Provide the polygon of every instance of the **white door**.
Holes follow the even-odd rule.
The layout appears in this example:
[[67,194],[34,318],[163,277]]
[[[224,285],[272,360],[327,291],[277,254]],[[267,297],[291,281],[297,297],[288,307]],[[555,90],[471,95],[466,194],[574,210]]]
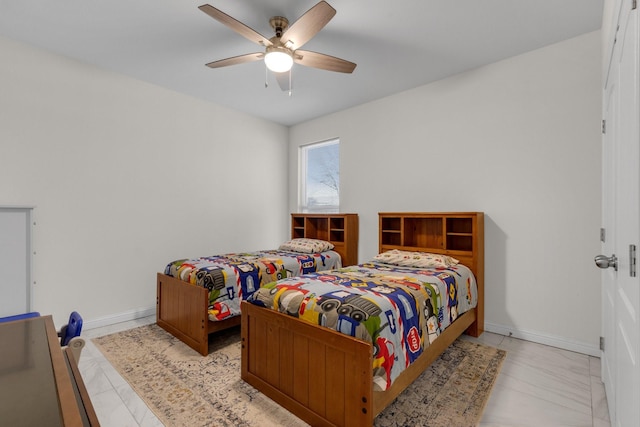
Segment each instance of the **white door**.
[[640,125],[638,57],[639,51],[638,16],[631,0],[624,0],[622,5],[617,36],[604,98],[607,129],[603,141],[603,218],[606,235],[603,245],[604,256],[617,256],[617,272],[612,266],[603,273],[603,331],[605,339],[605,349],[602,360],[602,373],[610,409],[612,426],[640,426],[640,303],[640,276],[635,265],[638,258],[634,251],[640,249]]

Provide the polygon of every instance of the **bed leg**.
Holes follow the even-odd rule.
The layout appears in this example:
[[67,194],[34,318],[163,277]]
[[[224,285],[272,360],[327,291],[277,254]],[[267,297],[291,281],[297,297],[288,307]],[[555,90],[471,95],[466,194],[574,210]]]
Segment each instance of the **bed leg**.
[[469,325],[469,326],[465,331],[466,334],[471,336],[474,337],[479,337],[484,331],[484,324],[483,319],[479,318],[477,310],[475,310],[476,316],[476,318],[473,323]]

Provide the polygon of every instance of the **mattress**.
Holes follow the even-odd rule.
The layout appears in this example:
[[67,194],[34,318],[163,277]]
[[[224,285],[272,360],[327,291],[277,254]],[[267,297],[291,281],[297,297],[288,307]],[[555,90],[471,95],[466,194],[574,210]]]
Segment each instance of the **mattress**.
[[232,253],[203,257],[192,259],[182,259],[171,262],[164,268],[164,274],[174,277],[197,286],[206,287],[209,291],[209,297],[208,318],[213,321],[223,320],[240,314],[240,301],[249,297],[264,284],[276,281],[281,279],[324,270],[329,270],[342,267],[340,254],[332,250],[312,254],[274,250],[263,250],[254,252]]

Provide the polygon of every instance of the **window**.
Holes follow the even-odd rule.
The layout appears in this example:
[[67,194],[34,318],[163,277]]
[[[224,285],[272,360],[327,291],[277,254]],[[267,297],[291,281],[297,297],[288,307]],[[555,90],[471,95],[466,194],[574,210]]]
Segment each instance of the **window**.
[[330,140],[300,147],[300,177],[299,182],[300,196],[299,203],[301,212],[339,212],[339,139]]

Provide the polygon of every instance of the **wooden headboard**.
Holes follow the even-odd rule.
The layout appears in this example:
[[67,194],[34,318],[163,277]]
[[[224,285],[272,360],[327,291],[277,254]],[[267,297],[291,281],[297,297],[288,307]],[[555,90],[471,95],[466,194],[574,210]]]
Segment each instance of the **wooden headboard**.
[[379,213],[379,253],[394,249],[436,253],[452,256],[471,269],[476,279],[478,288],[478,320],[475,324],[480,330],[468,332],[473,336],[477,336],[482,332],[484,325],[484,216],[483,212],[407,212],[405,213]]
[[342,258],[342,265],[346,266],[358,264],[358,215],[353,213],[317,214],[291,213],[291,238],[309,238],[325,240],[331,242],[334,246],[334,250],[340,254]]

